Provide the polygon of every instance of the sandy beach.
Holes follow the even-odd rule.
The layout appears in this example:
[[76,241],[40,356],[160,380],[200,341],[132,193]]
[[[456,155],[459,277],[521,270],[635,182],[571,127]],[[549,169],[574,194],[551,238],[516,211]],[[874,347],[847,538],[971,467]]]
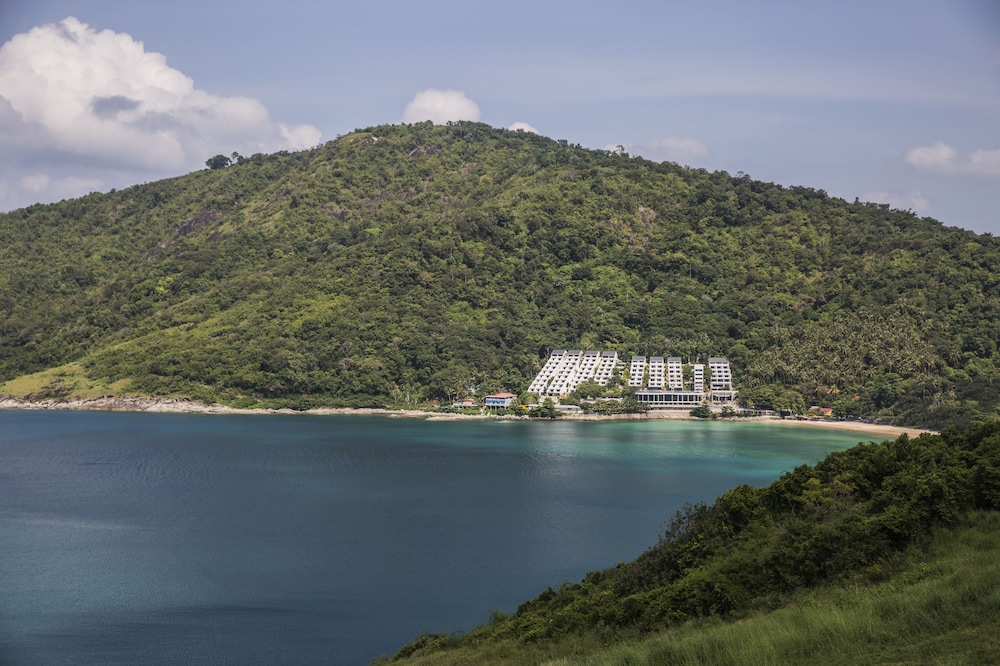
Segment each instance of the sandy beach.
[[916,437],[922,434],[936,434],[935,431],[906,427],[865,423],[856,421],[814,420],[780,419],[775,418],[766,420],[771,423],[793,426],[813,427],[844,430],[867,434],[878,435],[884,438],[895,438],[902,434],[906,434],[911,437]]
[[[858,421],[842,421],[830,419],[805,419],[770,417],[737,417],[729,420],[738,421],[754,421],[793,427],[798,426],[802,427],[821,428],[850,431],[879,436],[879,438],[895,438],[902,434],[906,434],[911,437],[916,437],[924,433],[937,434],[933,431],[909,427],[866,423]],[[685,410],[663,410],[642,415],[622,415],[635,417],[639,419],[658,420],[662,419],[673,420],[701,420],[690,416]],[[614,417],[592,416],[587,415],[563,417],[576,420],[607,420]]]

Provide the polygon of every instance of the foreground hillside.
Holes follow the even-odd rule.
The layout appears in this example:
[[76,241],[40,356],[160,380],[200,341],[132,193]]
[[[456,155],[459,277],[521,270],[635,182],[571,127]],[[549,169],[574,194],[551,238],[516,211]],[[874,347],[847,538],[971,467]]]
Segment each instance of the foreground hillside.
[[103,393],[182,396],[239,406],[415,406],[463,395],[471,380],[482,392],[525,389],[551,347],[613,349],[627,355],[728,356],[747,404],[795,411],[816,403],[839,412],[937,428],[994,414],[1000,401],[1000,292],[994,267],[1000,264],[999,241],[877,205],[845,202],[818,191],[648,161],[472,123],[370,127],[304,153],[257,155],[225,168],[0,215],[7,240],[0,252],[0,384],[0,392],[40,398]]
[[420,664],[541,663],[551,658],[587,657],[587,663],[933,663],[995,663],[1000,656],[1000,566],[994,561],[1000,521],[1000,423],[867,445],[831,454],[815,466],[802,466],[761,490],[742,485],[724,494],[711,506],[691,506],[677,514],[657,544],[632,562],[589,574],[578,584],[565,584],[521,605],[512,615],[495,613],[491,622],[464,635],[423,635],[395,657]]
[[757,610],[738,620],[693,622],[652,637],[603,647],[598,640],[577,638],[556,644],[526,644],[513,641],[433,652],[404,661],[415,666],[495,664],[539,664],[595,666],[710,666],[794,664],[835,665],[888,664],[914,666],[926,664],[997,664],[1000,660],[1000,563],[994,555],[1000,547],[1000,513],[970,514],[959,527],[941,532],[925,550],[911,553],[892,565],[892,578],[873,583],[868,579],[824,586],[796,596],[777,611]]

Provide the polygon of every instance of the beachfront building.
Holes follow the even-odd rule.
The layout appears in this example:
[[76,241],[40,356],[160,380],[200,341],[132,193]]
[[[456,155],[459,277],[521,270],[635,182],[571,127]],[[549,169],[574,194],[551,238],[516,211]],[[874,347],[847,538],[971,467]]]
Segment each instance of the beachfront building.
[[642,387],[644,382],[644,377],[646,365],[646,356],[632,356],[629,369],[629,373],[628,386],[636,388]]
[[507,408],[513,405],[516,401],[518,396],[516,394],[504,392],[487,395],[485,401],[485,407],[496,409],[503,408]]
[[578,377],[580,365],[583,360],[584,352],[581,350],[569,350],[564,354],[562,363],[558,369],[558,372],[547,393],[551,395],[560,395],[567,394],[573,390],[579,382],[577,378]]
[[594,374],[594,381],[601,386],[607,386],[614,374],[619,363],[618,354],[616,351],[601,351],[600,361]]
[[691,409],[706,403],[706,394],[690,391],[668,391],[644,389],[635,393],[636,400],[651,409]]
[[694,364],[692,368],[692,388],[693,392],[704,393],[704,364]]
[[581,378],[577,383],[577,385],[587,378],[593,378],[600,363],[600,351],[585,351],[577,372],[577,376]]
[[667,384],[668,390],[675,391],[680,391],[684,390],[683,372],[683,365],[680,357],[669,357],[666,364]]
[[652,389],[657,389],[662,390],[664,386],[664,361],[663,357],[657,356],[649,358],[647,388]]
[[592,380],[602,385],[607,385],[616,369],[618,362],[617,352],[584,351],[580,350],[554,350],[540,372],[531,383],[528,390],[540,396],[551,396],[555,397],[571,393],[584,381]]
[[710,388],[712,391],[721,390],[732,390],[732,377],[728,359],[724,357],[710,357],[708,363],[711,375],[710,382]]
[[709,357],[709,364],[710,375],[709,384],[709,398],[710,402],[718,404],[730,403],[735,401],[738,392],[733,388],[731,372],[728,359],[724,357]]
[[549,386],[553,381],[563,361],[566,350],[555,350],[550,355],[546,362],[529,387],[529,392],[539,395],[545,394]]

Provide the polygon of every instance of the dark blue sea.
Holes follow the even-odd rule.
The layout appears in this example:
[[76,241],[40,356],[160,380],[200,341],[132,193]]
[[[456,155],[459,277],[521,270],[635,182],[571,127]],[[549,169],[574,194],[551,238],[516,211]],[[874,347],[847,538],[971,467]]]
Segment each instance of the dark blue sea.
[[669,422],[449,422],[362,416],[208,415],[30,411],[0,411],[0,664],[366,664],[424,633],[466,630],[487,620],[490,609],[511,610],[548,587],[579,580],[588,572],[634,558],[653,543],[668,517],[686,502],[709,501],[737,484],[765,485],[789,469],[857,443],[858,434],[757,423]]

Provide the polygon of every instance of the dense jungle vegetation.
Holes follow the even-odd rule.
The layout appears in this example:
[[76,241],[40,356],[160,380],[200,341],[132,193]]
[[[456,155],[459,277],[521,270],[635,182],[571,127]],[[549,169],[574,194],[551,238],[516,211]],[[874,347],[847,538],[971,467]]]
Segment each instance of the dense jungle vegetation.
[[425,634],[401,650],[395,659],[425,664],[535,663],[586,656],[586,663],[632,664],[915,663],[996,663],[1000,655],[1000,567],[995,558],[1000,532],[1000,422],[958,430],[866,444],[832,454],[814,466],[800,466],[763,489],[740,485],[719,497],[713,505],[688,506],[674,516],[655,545],[634,561],[588,574],[583,581],[547,590],[509,615],[495,611],[489,623],[464,634]]
[[[238,406],[419,406],[464,395],[470,380],[483,393],[504,389],[523,391],[552,348],[614,349],[626,355],[728,356],[747,405],[798,411],[812,404],[833,407],[837,413],[940,428],[995,416],[1000,399],[1000,299],[994,267],[1000,265],[998,241],[881,205],[847,202],[818,191],[583,148],[539,136],[464,122],[441,126],[422,124],[367,128],[305,152],[257,155],[186,176],[0,214],[0,383],[0,393],[55,399],[87,391],[188,397]],[[43,371],[31,381],[10,381]]]

